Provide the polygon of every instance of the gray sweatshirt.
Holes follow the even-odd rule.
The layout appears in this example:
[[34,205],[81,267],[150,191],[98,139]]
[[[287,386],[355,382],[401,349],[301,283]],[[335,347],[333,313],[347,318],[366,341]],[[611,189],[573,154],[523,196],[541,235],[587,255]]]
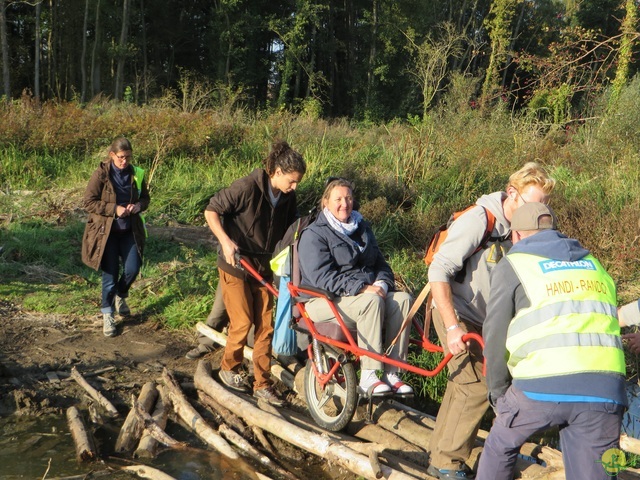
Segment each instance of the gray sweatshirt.
[[[451,285],[454,307],[458,316],[479,325],[484,322],[490,287],[490,274],[497,261],[511,248],[510,231],[510,222],[505,218],[501,202],[507,197],[505,192],[495,192],[477,199],[477,207],[466,212],[449,226],[446,239],[440,247],[428,271],[429,282],[447,282]],[[487,224],[485,212],[480,206],[490,210],[496,218],[492,235],[493,239],[504,239],[489,241],[486,248],[474,253],[484,237]],[[464,274],[458,275],[464,268]]]

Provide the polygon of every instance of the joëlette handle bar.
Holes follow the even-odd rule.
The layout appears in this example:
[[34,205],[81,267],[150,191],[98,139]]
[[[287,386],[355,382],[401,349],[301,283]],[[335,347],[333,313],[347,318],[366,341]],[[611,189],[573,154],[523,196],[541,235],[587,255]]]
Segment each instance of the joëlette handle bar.
[[[322,335],[316,328],[314,323],[306,311],[304,303],[298,303],[298,308],[301,314],[306,319],[307,327],[311,333],[313,338],[319,341],[342,349],[359,357],[365,356],[419,375],[430,377],[437,375],[446,365],[454,354],[448,353],[433,370],[429,370],[414,366],[404,361],[396,360],[369,350],[362,349],[357,344],[350,333],[334,303],[331,299],[328,293],[317,289],[304,286],[296,286],[289,283],[288,287],[293,299],[299,298],[301,294],[318,298],[322,298],[326,301],[343,332],[346,342]],[[473,341],[477,342],[483,350],[484,344],[482,337],[475,333],[466,333],[462,338],[463,342]],[[486,363],[483,361],[483,375],[486,375]]]
[[[320,334],[304,308],[304,304],[299,304],[300,311],[307,320],[307,325],[311,332],[313,337],[322,342],[341,348],[358,356],[366,356],[379,361],[390,364],[419,375],[431,377],[437,375],[446,365],[454,355],[449,352],[433,370],[428,370],[414,366],[406,362],[395,360],[381,354],[360,348],[351,335],[333,301],[325,294],[315,289],[307,289],[291,285],[289,289],[293,297],[298,297],[300,292],[315,297],[324,298],[328,303],[347,339],[348,344]],[[252,267],[250,263],[236,254],[237,265],[249,272],[260,284],[264,286],[277,298],[279,293],[272,284],[268,282]],[[475,333],[467,333],[461,337],[464,342],[475,341],[484,349],[484,343],[482,337]],[[483,362],[483,375],[486,375],[486,362]]]
[[272,284],[264,279],[264,277],[257,272],[247,260],[241,258],[239,254],[236,254],[236,267],[242,268],[249,272],[260,284],[264,286],[277,298],[278,296],[278,292]]

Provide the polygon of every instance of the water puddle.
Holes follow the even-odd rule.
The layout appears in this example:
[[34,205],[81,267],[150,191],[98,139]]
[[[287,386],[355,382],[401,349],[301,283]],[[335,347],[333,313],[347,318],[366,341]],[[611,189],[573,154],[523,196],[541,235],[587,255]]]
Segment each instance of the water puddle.
[[[29,479],[51,479],[107,471],[109,466],[132,464],[145,464],[158,469],[180,480],[212,480],[225,479],[242,480],[255,478],[250,468],[242,470],[224,457],[210,450],[194,448],[185,451],[163,450],[153,459],[136,460],[119,458],[107,458],[89,463],[79,463],[76,459],[75,447],[64,416],[22,417],[13,416],[0,419],[0,480]],[[94,433],[99,453],[108,455],[103,445],[114,446],[118,433],[117,429],[109,430],[105,427],[99,427]],[[132,474],[114,470],[104,478],[115,479],[126,479],[137,478]],[[177,439],[186,432],[177,429],[169,433]]]

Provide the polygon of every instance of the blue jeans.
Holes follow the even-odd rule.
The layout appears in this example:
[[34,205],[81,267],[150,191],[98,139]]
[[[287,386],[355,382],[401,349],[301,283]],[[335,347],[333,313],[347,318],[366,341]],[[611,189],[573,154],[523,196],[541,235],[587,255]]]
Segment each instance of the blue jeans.
[[[126,298],[132,284],[135,280],[141,268],[141,259],[135,241],[133,232],[131,230],[124,232],[111,231],[106,244],[101,263],[102,275],[102,298],[101,313],[113,313],[114,307],[113,308],[114,299],[116,294],[122,298]],[[120,276],[120,261],[122,258],[123,270]]]
[[603,465],[603,453],[609,449],[618,447],[623,406],[611,403],[562,403],[538,401],[530,399],[519,390],[511,386],[504,396],[497,400],[497,416],[486,441],[480,458],[476,480],[509,480],[513,478],[513,471],[520,448],[530,435],[553,426],[560,426],[560,441],[567,480],[610,480],[618,477],[614,474],[608,474]]

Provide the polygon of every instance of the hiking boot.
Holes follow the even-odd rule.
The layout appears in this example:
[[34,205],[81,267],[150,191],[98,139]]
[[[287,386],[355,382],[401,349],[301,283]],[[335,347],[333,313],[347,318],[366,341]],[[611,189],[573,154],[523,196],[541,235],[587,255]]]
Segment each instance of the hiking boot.
[[119,297],[117,294],[115,297],[115,311],[120,315],[125,316],[129,316],[131,312],[125,300],[125,298]]
[[227,387],[240,392],[249,393],[249,388],[246,382],[246,376],[244,373],[240,373],[232,371],[220,370],[219,373],[219,378]]
[[433,477],[443,480],[447,480],[452,479],[452,480],[459,479],[465,480],[466,479],[475,479],[475,473],[465,465],[463,465],[463,469],[458,470],[450,469],[439,469],[433,465],[429,465],[427,469],[427,474]]
[[392,391],[391,387],[377,377],[375,370],[361,370],[361,378],[358,389],[359,393],[366,396],[378,396],[390,394]]
[[280,407],[284,406],[286,402],[280,396],[275,390],[272,386],[260,389],[253,392],[253,397],[259,400],[260,399],[264,400],[271,405],[276,407]]
[[106,337],[114,337],[117,333],[116,324],[112,313],[103,313],[103,332]]
[[202,357],[209,352],[213,351],[213,348],[214,347],[202,344],[199,345],[190,350],[185,354],[185,358],[192,360],[196,360]]
[[394,394],[401,395],[412,395],[414,392],[412,387],[404,382],[402,380],[396,372],[386,372],[383,376],[383,380],[386,384],[390,386]]

